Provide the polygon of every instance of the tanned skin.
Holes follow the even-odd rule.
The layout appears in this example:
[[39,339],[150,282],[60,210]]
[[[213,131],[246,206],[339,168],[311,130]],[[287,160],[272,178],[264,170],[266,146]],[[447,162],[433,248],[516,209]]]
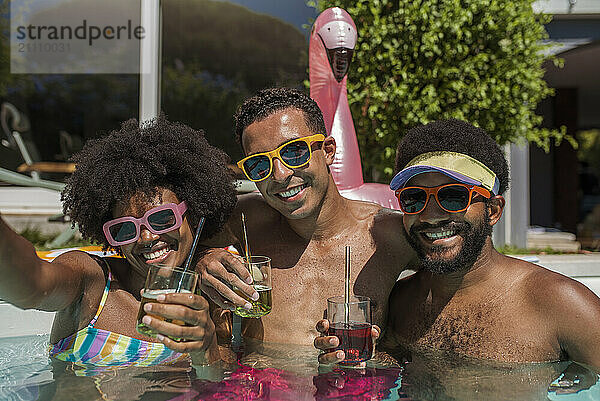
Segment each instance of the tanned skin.
[[[215,327],[210,317],[208,301],[198,294],[168,294],[163,301],[148,304],[152,315],[158,315],[187,322],[192,327],[184,327],[162,321],[150,316],[147,324],[161,334],[158,340],[142,335],[136,331],[137,314],[140,306],[140,290],[143,288],[148,266],[141,253],[167,246],[172,249],[159,262],[175,266],[182,265],[190,250],[193,238],[192,231],[185,215],[181,228],[159,235],[153,234],[142,225],[139,241],[120,247],[123,254],[128,259],[106,258],[113,275],[108,296],[103,310],[94,327],[152,342],[160,341],[170,348],[180,352],[190,352],[195,363],[211,362],[220,358],[216,342]],[[84,251],[68,251],[50,262],[38,258],[31,243],[17,234],[0,217],[0,297],[18,307],[25,309],[35,309],[57,312],[51,332],[50,342],[55,343],[88,325],[97,311],[106,283],[104,273],[99,263]],[[129,216],[142,217],[147,210],[165,203],[179,203],[177,196],[170,189],[158,188],[159,195],[151,202],[146,201],[144,196],[135,195],[115,207],[114,217]],[[167,335],[186,338],[187,342],[178,342],[168,339]]]
[[[420,269],[414,274],[397,282],[390,297],[388,331],[378,346],[401,359],[411,359],[411,355],[441,351],[457,355],[501,362],[517,363],[574,360],[596,368],[600,366],[600,299],[581,283],[537,265],[500,254],[494,248],[488,235],[482,250],[474,264],[456,272],[439,274]],[[403,216],[403,228],[407,234],[412,227],[427,223],[434,226],[445,221],[466,221],[474,224],[482,219],[484,213],[489,213],[489,224],[493,227],[501,217],[505,201],[502,196],[493,196],[487,210],[482,199],[474,199],[466,211],[459,213],[449,213],[441,209],[433,197],[420,214]],[[434,245],[443,246],[442,259],[454,259],[464,244],[464,238],[459,235],[435,241],[427,240],[420,231],[417,236],[421,246],[426,250]],[[455,181],[440,173],[424,173],[413,177],[406,185],[433,187]],[[326,352],[318,358],[323,363],[339,362],[344,356]],[[315,339],[315,347],[324,350],[328,349],[329,336]],[[323,319],[316,327],[321,332],[326,332],[329,323]],[[422,231],[436,232],[435,228]]]
[[[430,350],[440,350],[475,358],[506,362],[534,362],[570,360],[587,364],[596,368],[600,367],[600,299],[581,283],[531,263],[505,256],[497,252],[488,236],[479,256],[473,265],[452,273],[437,274],[422,270],[396,283],[390,299],[389,332],[383,342],[387,348],[400,348],[409,353]],[[425,210],[417,215],[404,215],[403,222],[404,232],[410,232],[411,227],[424,222],[434,225],[446,220],[475,222],[485,213],[489,213],[489,224],[493,226],[501,216],[505,200],[500,196],[494,196],[487,211],[484,202],[473,202],[464,213],[447,213],[431,198]],[[415,176],[406,184],[430,187],[453,182],[449,177],[439,173],[428,173]],[[435,244],[444,246],[443,258],[449,259],[455,257],[462,245],[463,237],[456,235]],[[422,247],[427,250],[434,243],[419,235]]]
[[[335,140],[328,136],[320,149],[314,150],[309,165],[291,170],[274,158],[272,174],[265,180],[257,183],[260,192],[239,197],[237,207],[217,245],[239,244],[242,237],[240,215],[243,211],[247,219],[248,239],[252,255],[265,255],[272,259],[272,294],[273,308],[270,314],[258,319],[245,319],[244,336],[272,342],[296,344],[311,344],[317,334],[314,322],[323,317],[327,298],[344,294],[344,246],[352,246],[352,293],[370,297],[373,302],[373,322],[383,327],[387,317],[388,298],[398,276],[416,256],[404,237],[393,234],[402,223],[401,214],[372,203],[350,200],[340,195],[328,167],[333,161],[335,153]],[[223,308],[231,308],[235,305],[243,305],[247,302],[227,287],[225,281],[253,295],[255,291],[243,281],[250,277],[239,259],[224,251],[215,249],[207,252],[198,265],[203,265],[202,282],[205,293]],[[316,134],[306,126],[303,111],[288,107],[250,125],[243,131],[242,144],[246,155],[272,150],[292,139]],[[297,194],[284,200],[281,193],[299,186],[306,186]]]

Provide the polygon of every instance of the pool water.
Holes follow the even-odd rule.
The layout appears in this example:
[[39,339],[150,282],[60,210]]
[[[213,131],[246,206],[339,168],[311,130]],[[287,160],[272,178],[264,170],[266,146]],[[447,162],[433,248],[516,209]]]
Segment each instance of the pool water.
[[247,350],[238,363],[227,364],[196,371],[187,362],[177,365],[137,368],[97,370],[92,367],[79,367],[49,358],[47,354],[48,335],[0,339],[0,400],[167,400],[180,401],[203,400],[558,400],[569,401],[600,400],[600,387],[598,375],[580,365],[567,362],[538,364],[500,365],[435,354],[413,354],[411,361],[400,366],[391,358],[381,355],[372,360],[365,369],[343,369],[319,366],[316,362],[317,354],[313,347],[303,347],[278,344],[256,344],[247,346]]

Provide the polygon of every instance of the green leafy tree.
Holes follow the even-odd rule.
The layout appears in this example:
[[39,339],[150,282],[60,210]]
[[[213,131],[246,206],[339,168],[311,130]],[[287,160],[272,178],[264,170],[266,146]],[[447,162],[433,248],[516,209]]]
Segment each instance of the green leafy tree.
[[406,130],[416,125],[444,118],[456,118],[468,121],[485,129],[501,144],[523,140],[533,142],[546,150],[565,137],[565,131],[540,128],[542,117],[535,112],[538,102],[554,93],[543,79],[542,63],[549,57],[542,52],[545,47],[541,42],[548,37],[543,25],[551,20],[549,16],[535,14],[532,9],[532,0],[325,0],[318,3],[321,9],[336,6],[343,8],[353,17],[358,30],[358,40],[348,80],[349,101],[357,132],[365,175],[370,179],[388,180],[393,172],[396,144]]

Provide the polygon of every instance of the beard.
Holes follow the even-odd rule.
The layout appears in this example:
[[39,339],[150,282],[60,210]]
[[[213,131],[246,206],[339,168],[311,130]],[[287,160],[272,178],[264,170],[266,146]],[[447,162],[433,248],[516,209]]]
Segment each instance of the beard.
[[[426,223],[411,227],[410,232],[406,236],[408,241],[416,252],[420,260],[421,268],[436,274],[446,274],[468,269],[473,265],[480,255],[487,238],[492,232],[492,226],[489,224],[490,220],[487,208],[481,219],[473,224],[465,221],[460,222],[448,221],[433,225]],[[426,248],[419,239],[418,231],[425,228],[434,229],[450,230],[454,231],[463,238],[462,245],[456,256],[450,259],[444,258],[444,254],[448,251],[448,247],[437,245]]]

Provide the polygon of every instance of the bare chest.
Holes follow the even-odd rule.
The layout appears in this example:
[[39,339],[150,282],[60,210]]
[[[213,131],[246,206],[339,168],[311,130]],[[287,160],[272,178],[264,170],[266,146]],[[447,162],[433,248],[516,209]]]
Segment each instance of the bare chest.
[[[270,252],[273,270],[272,279],[272,297],[273,307],[270,314],[262,318],[265,341],[305,344],[310,343],[318,333],[314,330],[316,322],[324,317],[327,306],[327,298],[344,294],[344,248],[340,243],[335,246],[323,246],[319,244],[310,244],[300,251],[288,248],[286,252],[277,252],[277,248],[264,249],[265,253]],[[373,301],[373,322],[381,325],[385,322],[386,300],[396,279],[385,280],[377,275],[370,277],[372,273],[366,274],[365,268],[374,253],[374,248],[368,244],[361,247],[359,242],[355,242],[356,245],[352,247],[352,263],[351,284],[353,294],[369,296]],[[296,254],[295,258],[289,257]]]
[[526,310],[508,307],[500,302],[490,303],[455,303],[451,302],[443,307],[436,307],[430,304],[421,305],[411,316],[403,321],[396,321],[394,331],[408,347],[430,348],[454,352],[471,357],[511,362],[523,362],[557,360],[560,356],[560,348],[556,340],[552,338],[551,332],[545,323],[544,319]]

